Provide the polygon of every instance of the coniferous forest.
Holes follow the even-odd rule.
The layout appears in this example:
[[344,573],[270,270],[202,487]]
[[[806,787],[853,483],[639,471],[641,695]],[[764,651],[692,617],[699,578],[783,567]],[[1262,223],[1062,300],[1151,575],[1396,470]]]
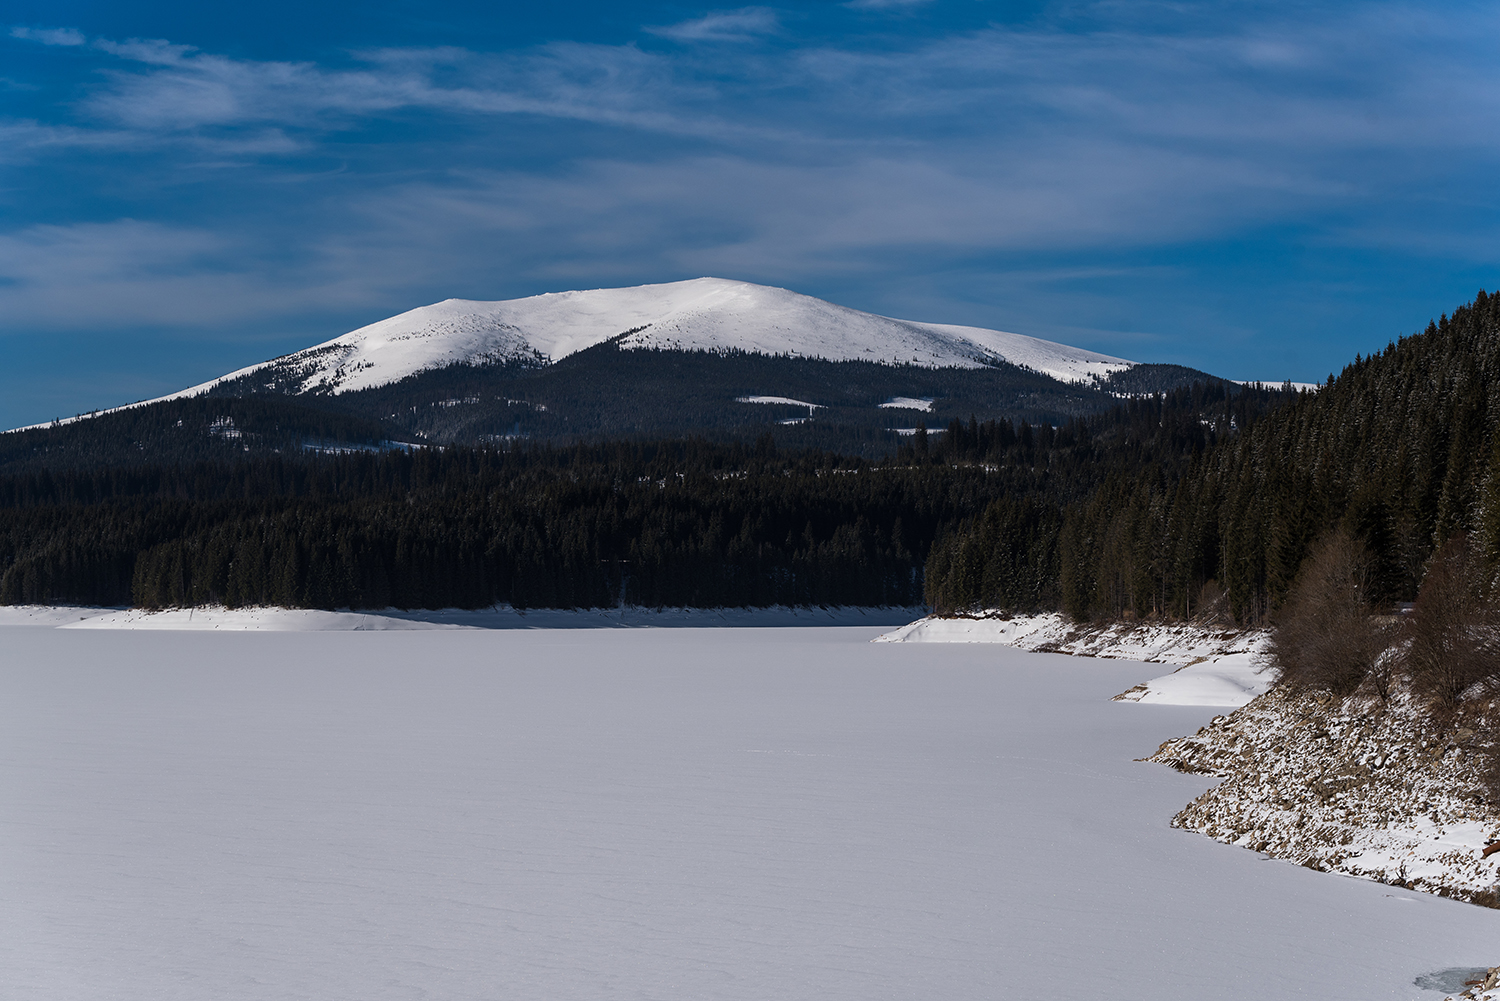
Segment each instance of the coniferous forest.
[[767,435],[753,443],[718,444],[700,440],[584,444],[313,453],[304,450],[240,460],[17,472],[0,477],[0,602],[135,604],[151,607],[208,603],[338,607],[481,607],[500,602],[526,607],[917,604],[925,599],[925,566],[934,542],[994,501],[1011,496],[1083,499],[1095,492],[1103,469],[1153,464],[1173,469],[1235,427],[1280,404],[1284,392],[1215,382],[1120,402],[1112,411],[1062,426],[955,421],[942,433],[918,431],[895,454],[878,461],[813,450],[784,450]]
[[1372,565],[1366,598],[1374,605],[1415,599],[1432,555],[1452,538],[1469,535],[1492,566],[1500,556],[1500,434],[1500,298],[1481,293],[1474,301],[1370,357],[1358,358],[1326,386],[1265,413],[1176,465],[1154,461],[1120,464],[1086,498],[1042,497],[1029,504],[1012,495],[995,501],[965,529],[947,534],[928,559],[928,596],[938,608],[1061,608],[1080,620],[1151,616],[1187,617],[1207,604],[1223,604],[1236,621],[1259,624],[1283,602],[1313,544],[1340,529],[1367,551]]
[[[1368,552],[1370,601],[1413,599],[1434,551],[1461,534],[1489,561],[1500,557],[1500,439],[1500,300],[1483,295],[1369,358],[1359,358],[1316,393],[1202,379],[1161,392],[1124,396],[1109,410],[1053,424],[971,419],[916,433],[884,458],[787,447],[766,435],[754,442],[686,439],[352,451],[335,447],[176,461],[79,464],[75,447],[53,468],[35,450],[0,476],[0,603],[209,604],[332,607],[534,607],[931,604],[940,611],[1062,609],[1080,620],[1190,616],[1214,606],[1243,624],[1260,623],[1284,601],[1310,548],[1337,530]],[[274,427],[278,412],[254,401],[198,400],[192,407],[238,406],[239,425]],[[363,429],[331,419],[328,441],[357,438]]]

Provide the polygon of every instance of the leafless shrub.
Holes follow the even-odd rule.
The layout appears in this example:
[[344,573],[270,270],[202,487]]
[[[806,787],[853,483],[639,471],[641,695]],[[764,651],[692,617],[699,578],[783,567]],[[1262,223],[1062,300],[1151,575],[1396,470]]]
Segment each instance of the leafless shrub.
[[1474,688],[1493,693],[1500,685],[1500,609],[1489,569],[1482,555],[1465,534],[1450,539],[1430,560],[1409,623],[1410,644],[1405,655],[1415,690],[1431,700],[1435,708],[1451,710]]
[[1500,908],[1500,887],[1492,887],[1486,889],[1475,891],[1469,899],[1471,903],[1488,908]]
[[[1371,558],[1365,547],[1342,528],[1324,537],[1309,553],[1287,597],[1274,618],[1270,649],[1281,671],[1281,683],[1300,690],[1326,690],[1339,695],[1350,694],[1378,668],[1384,670],[1385,654],[1396,630],[1388,618],[1375,615],[1369,597],[1371,578]],[[1386,683],[1376,686],[1383,698],[1386,692]]]

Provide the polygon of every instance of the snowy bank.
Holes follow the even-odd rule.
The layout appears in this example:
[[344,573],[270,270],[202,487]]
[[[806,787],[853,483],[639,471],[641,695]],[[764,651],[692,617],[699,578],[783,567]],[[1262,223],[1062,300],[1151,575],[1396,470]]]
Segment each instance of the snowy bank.
[[876,638],[876,642],[994,643],[1026,650],[1179,665],[1176,671],[1147,681],[1116,697],[1118,701],[1164,704],[1238,707],[1246,704],[1269,688],[1275,674],[1266,668],[1262,653],[1268,634],[1263,630],[1232,631],[1189,624],[1149,624],[1119,623],[1104,627],[1079,626],[1060,613],[1005,617],[999,615],[949,618],[927,617]]
[[1198,797],[1173,819],[1172,825],[1312,868],[1468,900],[1495,887],[1500,865],[1481,856],[1484,846],[1500,839],[1500,817],[1482,793],[1484,760],[1473,728],[1440,729],[1422,708],[1399,696],[1380,706],[1361,699],[1292,694],[1278,688],[1229,715],[1217,717],[1194,735],[1167,741],[1148,759],[1187,772],[1219,776],[1224,780]]
[[539,609],[520,610],[507,606],[482,609],[339,611],[269,607],[204,607],[160,610],[43,606],[0,606],[0,626],[38,626],[73,629],[185,630],[321,632],[454,629],[521,629],[710,627],[861,626],[880,628],[907,621],[925,610],[920,608],[795,608],[787,607],[700,609],[687,608]]

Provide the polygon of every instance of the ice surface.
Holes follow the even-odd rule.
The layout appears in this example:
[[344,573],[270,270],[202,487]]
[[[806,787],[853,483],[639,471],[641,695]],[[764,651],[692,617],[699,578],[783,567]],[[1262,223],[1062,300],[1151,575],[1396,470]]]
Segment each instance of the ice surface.
[[1213,709],[1110,703],[1142,668],[1126,662],[1029,653],[997,645],[870,644],[875,628],[222,633],[8,627],[0,635],[0,994],[10,1001],[485,998],[960,999],[1103,997],[1115,1001],[1417,998],[1419,974],[1495,963],[1500,913],[1296,867],[1167,828],[1167,820],[1209,780],[1132,760],[1207,721]]

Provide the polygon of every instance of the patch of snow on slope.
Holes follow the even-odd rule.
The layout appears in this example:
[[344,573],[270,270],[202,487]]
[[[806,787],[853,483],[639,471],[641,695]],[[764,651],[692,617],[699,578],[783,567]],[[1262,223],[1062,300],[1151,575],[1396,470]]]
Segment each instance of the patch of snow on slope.
[[910,409],[931,413],[934,401],[930,398],[893,397],[889,400],[878,405],[879,408],[888,409]]
[[1118,624],[1103,628],[1081,628],[1059,613],[1009,617],[927,617],[878,638],[875,642],[994,643],[1027,650],[1181,665],[1177,671],[1145,682],[1116,697],[1117,701],[1178,705],[1243,706],[1268,689],[1275,674],[1266,669],[1261,655],[1268,635],[1263,631],[1229,631],[1188,624],[1158,625]]
[[806,407],[811,411],[815,409],[823,408],[824,406],[790,398],[777,396],[743,396],[735,398],[735,402],[750,404],[776,404]]

